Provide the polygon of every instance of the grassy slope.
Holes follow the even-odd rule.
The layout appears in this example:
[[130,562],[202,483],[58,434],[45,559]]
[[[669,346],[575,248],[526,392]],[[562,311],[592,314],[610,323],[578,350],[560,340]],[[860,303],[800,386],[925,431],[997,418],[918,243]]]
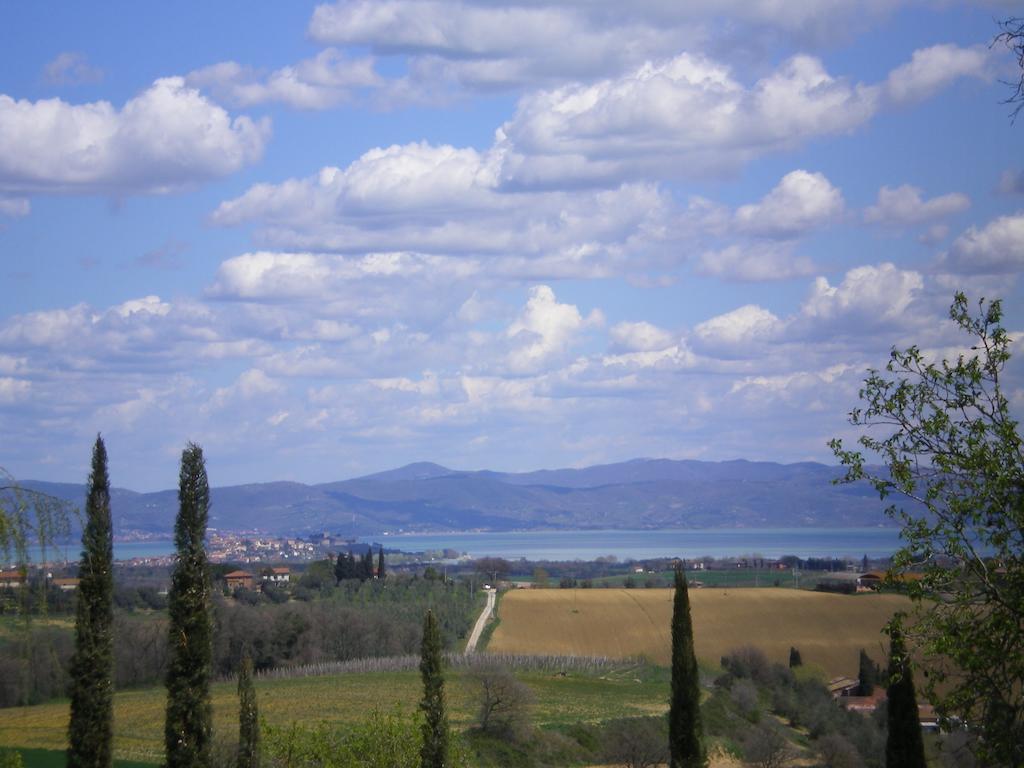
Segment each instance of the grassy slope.
[[[697,656],[713,665],[729,650],[742,645],[757,645],[774,661],[787,664],[790,645],[800,649],[804,663],[818,665],[830,675],[856,675],[859,649],[864,647],[873,658],[882,659],[880,629],[895,611],[908,608],[910,602],[902,596],[866,594],[850,596],[785,589],[724,589],[709,588],[690,590]],[[489,651],[528,654],[606,655],[611,657],[644,656],[659,664],[668,664],[670,649],[669,630],[672,606],[671,589],[616,589],[554,590],[521,590],[505,595],[502,605],[502,620],[488,646]]]
[[[417,671],[393,673],[372,673],[279,680],[261,680],[256,683],[261,718],[278,726],[296,721],[360,722],[372,707],[390,709],[399,703],[407,712],[415,708],[422,691]],[[529,673],[519,675],[536,693],[535,721],[539,726],[569,724],[578,720],[599,721],[615,717],[663,712],[668,696],[668,679],[658,670],[624,668],[600,677],[570,673],[564,676]],[[162,752],[164,688],[117,693],[115,700],[115,753],[118,758],[158,763]],[[38,706],[0,710],[0,745],[54,749],[64,749],[68,712],[66,700]],[[470,678],[462,670],[448,672],[448,687],[451,721],[457,729],[471,725],[475,714],[475,693]],[[233,738],[237,730],[237,701],[234,683],[220,683],[213,687],[215,732]]]

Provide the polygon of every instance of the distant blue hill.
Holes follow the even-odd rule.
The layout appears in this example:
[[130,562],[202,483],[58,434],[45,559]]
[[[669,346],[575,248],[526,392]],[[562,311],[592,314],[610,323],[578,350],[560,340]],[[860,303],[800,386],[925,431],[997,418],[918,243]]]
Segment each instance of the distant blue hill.
[[[843,469],[811,462],[788,464],[743,461],[708,462],[688,460],[640,459],[621,463],[581,468],[515,473],[453,470],[433,463],[419,463],[350,480],[314,485],[286,481],[213,488],[210,527],[226,530],[261,530],[282,535],[324,531],[357,536],[397,530],[630,529],[744,527],[843,527],[883,525],[887,522],[876,493],[867,484],[835,485],[832,480],[842,475]],[[143,493],[116,488],[111,495],[117,535],[133,531],[171,535],[177,504],[176,490]],[[81,505],[86,491],[83,485],[29,481],[22,484]]]

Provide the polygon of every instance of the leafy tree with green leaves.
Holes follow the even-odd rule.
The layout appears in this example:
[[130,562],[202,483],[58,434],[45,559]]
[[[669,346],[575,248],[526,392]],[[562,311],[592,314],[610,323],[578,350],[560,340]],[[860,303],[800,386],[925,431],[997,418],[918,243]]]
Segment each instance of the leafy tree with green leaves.
[[86,520],[82,536],[83,549],[80,562],[75,627],[75,651],[70,664],[70,714],[67,765],[71,768],[109,768],[112,764],[113,707],[113,555],[110,489],[107,465],[107,453],[102,438],[98,435],[94,445],[86,501]]
[[253,661],[247,648],[241,660],[238,682],[239,710],[239,741],[237,755],[237,768],[256,768],[260,765],[258,708],[253,676]]
[[673,613],[671,627],[671,692],[669,718],[669,736],[670,768],[702,768],[706,763],[700,711],[699,674],[694,649],[693,634],[687,583],[683,570],[677,567],[675,571],[675,587]]
[[377,570],[377,578],[383,581],[386,577],[386,571],[384,550],[382,544],[379,550]]
[[165,724],[165,749],[167,768],[211,768],[212,710],[210,698],[212,647],[211,579],[205,544],[210,498],[208,481],[202,449],[191,442],[182,453],[179,483],[179,510],[175,525],[176,560],[168,600],[170,655],[166,679],[168,694]]
[[887,695],[888,699],[887,712],[888,733],[886,743],[886,768],[926,768],[925,754],[911,667],[908,661],[901,633],[897,627],[890,631],[890,651]]
[[[838,438],[829,444],[847,470],[846,481],[869,480],[883,499],[896,494],[907,503],[890,505],[886,513],[903,524],[903,545],[893,558],[892,577],[914,569],[923,577],[903,584],[914,604],[913,619],[903,628],[903,636],[929,670],[924,689],[942,717],[962,717],[983,735],[976,742],[978,758],[987,763],[1024,766],[1024,607],[1024,449],[1001,378],[1010,357],[1010,338],[1002,325],[1001,302],[980,300],[975,314],[963,293],[956,293],[949,316],[971,339],[956,359],[933,362],[917,347],[892,351],[885,371],[870,370],[860,394],[865,405],[850,412],[850,423],[864,430],[857,450],[847,450]],[[869,463],[882,460],[884,471]],[[879,436],[867,431],[879,427]]]
[[441,648],[441,638],[438,623],[432,611],[428,610],[424,619],[420,669],[424,692],[420,707],[424,717],[422,728],[423,740],[420,753],[421,757],[421,768],[446,768],[449,764],[449,730],[444,689],[443,666]]
[[0,466],[0,553],[5,561],[14,561],[24,574],[27,569],[27,563],[31,561],[30,548],[40,546],[45,560],[46,547],[68,536],[70,529],[70,512],[75,507],[64,500],[43,492],[25,487]]
[[992,45],[1001,44],[1011,51],[1017,60],[1017,64],[1021,72],[1016,82],[1008,83],[1013,90],[1011,95],[1003,102],[1014,106],[1011,112],[1011,119],[1014,121],[1024,107],[1024,17],[1010,17],[998,23],[1001,30],[992,41]]

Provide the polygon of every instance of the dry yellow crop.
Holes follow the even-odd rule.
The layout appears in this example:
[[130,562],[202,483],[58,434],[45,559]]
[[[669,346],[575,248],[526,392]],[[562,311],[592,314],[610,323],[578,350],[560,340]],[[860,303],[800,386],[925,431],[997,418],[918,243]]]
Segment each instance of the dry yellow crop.
[[[690,589],[697,658],[714,664],[731,649],[749,644],[761,648],[772,661],[787,663],[790,646],[799,648],[804,663],[818,665],[830,675],[857,675],[859,649],[864,648],[876,661],[885,662],[887,645],[880,629],[896,611],[909,608],[909,601],[903,596],[866,594],[852,596],[785,589]],[[616,657],[643,656],[663,666],[669,662],[672,589],[601,589],[553,590],[519,590],[505,594],[500,605],[500,622],[487,648],[494,653],[597,655]]]

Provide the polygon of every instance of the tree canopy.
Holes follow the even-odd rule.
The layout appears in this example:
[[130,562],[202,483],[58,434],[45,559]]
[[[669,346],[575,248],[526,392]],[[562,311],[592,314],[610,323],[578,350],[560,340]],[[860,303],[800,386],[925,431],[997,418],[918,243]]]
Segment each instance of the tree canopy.
[[847,469],[846,480],[868,479],[883,498],[898,497],[886,512],[903,524],[903,545],[893,559],[893,574],[915,570],[921,577],[904,583],[914,603],[913,620],[904,623],[903,634],[929,673],[923,688],[942,716],[963,718],[985,736],[976,743],[983,762],[1024,765],[1024,604],[1024,450],[1001,379],[1010,357],[1011,340],[1003,326],[1001,302],[980,300],[974,309],[962,293],[956,293],[949,316],[971,339],[956,359],[932,362],[920,348],[892,349],[885,371],[871,370],[859,395],[865,406],[852,410],[849,422],[862,429],[858,450],[848,450],[839,439],[830,442],[834,453]]

